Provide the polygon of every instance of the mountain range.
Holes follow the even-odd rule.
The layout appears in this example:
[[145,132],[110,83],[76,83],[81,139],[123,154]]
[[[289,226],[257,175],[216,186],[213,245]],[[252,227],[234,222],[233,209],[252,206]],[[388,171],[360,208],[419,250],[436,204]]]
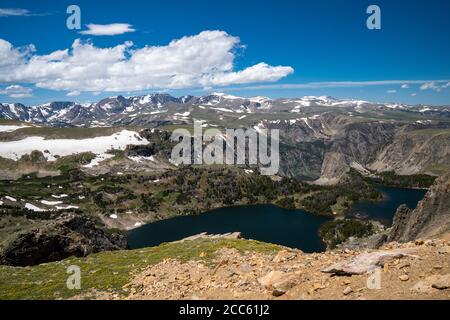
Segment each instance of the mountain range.
[[187,96],[175,97],[168,94],[154,94],[128,97],[116,96],[103,99],[96,103],[82,104],[75,102],[54,102],[38,105],[29,106],[19,103],[10,104],[6,103],[0,103],[0,118],[29,122],[51,126],[88,126],[140,125],[158,120],[183,121],[190,116],[191,108],[213,114],[239,118],[243,118],[253,114],[267,114],[280,113],[296,117],[303,114],[317,116],[327,113],[338,113],[350,116],[364,115],[373,113],[386,116],[393,115],[408,117],[417,117],[419,121],[440,118],[450,119],[450,106],[409,105],[396,103],[376,103],[359,100],[343,100],[325,96],[321,97],[306,96],[301,98],[289,99],[272,99],[265,97],[254,97],[250,98],[238,97],[221,93],[213,93],[202,97]]
[[[203,128],[263,128],[280,130],[280,175],[309,180],[316,180],[320,184],[335,184],[350,167],[367,175],[373,172],[394,171],[398,174],[440,174],[450,167],[450,106],[409,105],[396,103],[374,103],[358,100],[343,100],[325,96],[321,97],[308,96],[292,99],[272,99],[265,97],[242,98],[222,93],[214,93],[201,97],[188,96],[174,97],[168,94],[155,94],[128,97],[116,96],[104,99],[96,103],[84,104],[73,102],[55,102],[32,106],[20,104],[0,104],[0,120],[20,124],[19,128],[8,126],[4,130],[15,130],[24,126],[38,126],[37,131],[26,128],[8,133],[0,133],[1,141],[9,141],[39,135],[49,137],[47,127],[62,128],[97,128],[96,135],[110,135],[112,131],[121,128],[138,131],[149,127],[167,131],[180,126],[192,126],[194,120],[201,121]],[[53,131],[51,138],[66,137],[67,131]]]

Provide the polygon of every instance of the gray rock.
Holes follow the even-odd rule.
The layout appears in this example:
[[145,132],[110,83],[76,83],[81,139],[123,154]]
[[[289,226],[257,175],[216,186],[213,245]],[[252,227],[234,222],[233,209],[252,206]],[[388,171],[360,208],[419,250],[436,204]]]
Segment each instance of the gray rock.
[[395,250],[385,250],[366,253],[361,254],[355,257],[350,258],[343,261],[338,262],[322,270],[322,272],[326,273],[330,273],[340,275],[351,275],[364,274],[375,269],[383,266],[388,261],[393,259],[397,259],[405,257],[412,257],[419,258],[411,254],[416,250],[412,249],[397,249]]
[[31,230],[16,234],[11,241],[7,243],[0,254],[0,264],[18,266],[27,266],[61,260],[71,256],[83,257],[96,252],[123,249],[127,248],[127,242],[124,234],[109,232],[98,225],[89,217],[80,214],[68,213],[59,217],[54,221]]
[[353,292],[353,289],[349,286],[348,286],[343,290],[343,294],[346,295],[347,295]]
[[286,292],[297,284],[297,277],[293,274],[280,271],[271,271],[263,277],[258,279],[259,283],[268,290],[272,290],[272,295],[276,296],[280,296],[286,293]]
[[208,234],[205,232],[198,234],[184,238],[179,242],[190,241],[203,238],[210,239],[241,239],[243,235],[239,232],[232,232],[224,234]]
[[387,239],[388,243],[389,241],[406,242],[413,241],[417,239],[427,239],[438,237],[446,232],[450,231],[450,172],[447,172],[438,178],[429,190],[422,201],[420,201],[416,208],[412,210],[403,205],[399,207],[394,217],[393,225]]

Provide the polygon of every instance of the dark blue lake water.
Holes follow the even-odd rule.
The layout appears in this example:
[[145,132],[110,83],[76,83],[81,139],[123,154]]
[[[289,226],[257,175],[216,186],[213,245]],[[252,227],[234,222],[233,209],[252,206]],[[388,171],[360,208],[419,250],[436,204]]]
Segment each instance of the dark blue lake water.
[[384,195],[384,199],[381,201],[362,201],[355,204],[347,213],[347,217],[353,217],[365,219],[369,218],[373,220],[377,220],[388,226],[392,225],[392,220],[396,210],[401,204],[405,204],[410,208],[415,208],[420,200],[422,200],[427,190],[417,189],[408,189],[384,187],[381,187],[377,189]]
[[[133,249],[158,245],[164,242],[174,241],[203,232],[211,234],[218,234],[238,231],[242,233],[245,238],[263,241],[300,249],[306,252],[318,252],[323,251],[325,247],[318,234],[319,226],[331,218],[314,215],[302,210],[287,210],[271,205],[256,205],[252,206],[233,207],[217,209],[197,216],[183,216],[148,224],[128,232],[129,247]],[[423,197],[426,190],[400,189],[396,188],[379,188],[385,196],[384,201],[374,202],[361,202],[356,204],[347,215],[380,220],[386,224],[390,224],[397,207],[404,202],[413,209]]]

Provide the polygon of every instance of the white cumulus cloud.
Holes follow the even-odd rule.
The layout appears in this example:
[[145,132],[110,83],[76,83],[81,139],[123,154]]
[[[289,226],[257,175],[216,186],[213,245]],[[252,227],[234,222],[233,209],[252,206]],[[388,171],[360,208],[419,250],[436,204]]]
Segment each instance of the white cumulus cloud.
[[88,24],[87,26],[88,30],[84,30],[79,32],[81,34],[87,35],[102,36],[107,36],[118,35],[130,32],[134,32],[136,30],[132,28],[132,25],[125,23],[114,23],[112,24],[101,25],[99,24]]
[[198,34],[174,40],[164,46],[154,46],[148,45],[142,48],[135,48],[132,42],[126,42],[113,47],[105,48],[96,47],[93,43],[75,40],[71,48],[55,51],[45,55],[34,54],[34,46],[23,48],[15,48],[7,41],[0,39],[0,82],[31,83],[41,88],[81,92],[122,91],[133,91],[153,89],[169,89],[200,88],[264,82],[274,82],[294,72],[293,68],[286,66],[270,66],[265,61],[241,70],[234,70],[235,50],[240,44],[240,39],[230,35],[223,31],[204,31]]
[[32,89],[30,88],[24,87],[20,85],[11,85],[3,89],[0,89],[0,95],[7,95],[12,98],[22,98],[31,97],[32,95]]

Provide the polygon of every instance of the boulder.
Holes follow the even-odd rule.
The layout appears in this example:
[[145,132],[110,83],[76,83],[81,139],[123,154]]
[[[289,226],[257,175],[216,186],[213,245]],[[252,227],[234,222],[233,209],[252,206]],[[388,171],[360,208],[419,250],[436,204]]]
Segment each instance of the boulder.
[[364,253],[336,263],[322,270],[322,272],[326,273],[330,273],[340,275],[351,275],[364,274],[377,268],[382,267],[388,261],[393,259],[397,259],[405,257],[412,257],[419,258],[411,254],[416,250],[407,248],[406,249],[384,250],[367,253]]
[[272,271],[264,276],[258,279],[259,283],[268,290],[272,290],[272,295],[276,296],[280,296],[286,293],[286,292],[297,284],[297,278],[294,274],[290,273],[286,273],[281,271]]
[[287,250],[282,250],[280,251],[279,251],[272,261],[275,263],[281,263],[291,259],[294,257],[295,257],[295,253],[290,252]]

